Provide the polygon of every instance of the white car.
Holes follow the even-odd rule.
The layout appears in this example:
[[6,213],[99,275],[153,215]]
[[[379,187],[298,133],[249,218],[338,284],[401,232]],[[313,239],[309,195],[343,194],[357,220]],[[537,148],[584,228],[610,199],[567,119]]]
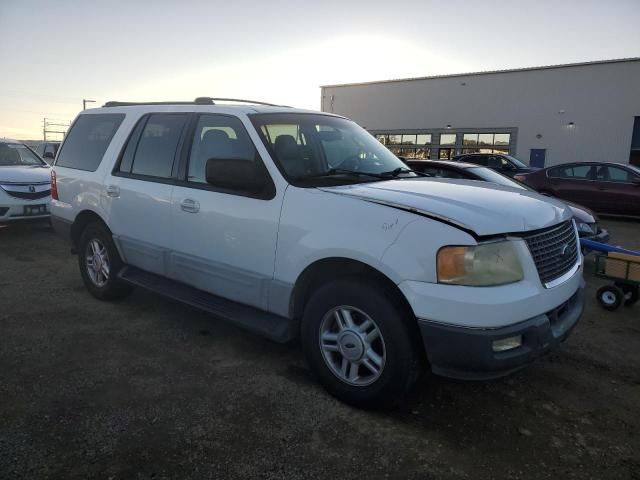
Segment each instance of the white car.
[[305,355],[322,384],[339,399],[361,406],[385,404],[403,396],[425,370],[459,379],[488,379],[513,372],[566,339],[583,311],[583,261],[570,209],[562,203],[529,191],[473,181],[424,178],[414,173],[367,132],[348,119],[328,114],[267,105],[220,105],[207,97],[191,102],[167,104],[108,103],[102,108],[80,113],[60,149],[52,173],[52,218],[55,228],[70,239],[78,255],[81,275],[87,288],[97,298],[107,300],[125,296],[135,284],[198,307],[280,342],[300,336]]
[[51,199],[50,192],[50,167],[43,161],[29,147],[19,142],[0,138],[0,224],[19,221],[48,220],[50,215],[49,208]]

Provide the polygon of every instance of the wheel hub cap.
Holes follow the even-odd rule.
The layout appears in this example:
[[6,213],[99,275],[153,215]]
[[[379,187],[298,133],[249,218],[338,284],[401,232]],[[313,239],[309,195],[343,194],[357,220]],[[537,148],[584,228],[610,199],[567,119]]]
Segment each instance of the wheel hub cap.
[[365,348],[364,343],[360,335],[354,332],[347,330],[340,334],[338,338],[338,344],[341,354],[350,361],[356,361],[362,358]]
[[334,375],[342,381],[351,385],[362,386],[368,385],[376,381],[382,374],[386,361],[386,350],[381,331],[371,317],[361,310],[355,307],[343,305],[332,309],[324,315],[320,328],[320,348],[324,361]]

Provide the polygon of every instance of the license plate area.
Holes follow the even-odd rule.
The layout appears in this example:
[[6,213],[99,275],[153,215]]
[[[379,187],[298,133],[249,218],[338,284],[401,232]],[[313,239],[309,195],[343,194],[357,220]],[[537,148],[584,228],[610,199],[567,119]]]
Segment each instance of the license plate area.
[[45,215],[47,212],[46,205],[31,205],[27,206],[24,206],[24,215],[26,216],[30,216]]

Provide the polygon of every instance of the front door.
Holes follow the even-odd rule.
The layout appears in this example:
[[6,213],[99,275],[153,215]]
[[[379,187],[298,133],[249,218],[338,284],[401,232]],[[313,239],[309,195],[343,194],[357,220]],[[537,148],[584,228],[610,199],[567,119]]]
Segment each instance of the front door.
[[546,156],[546,149],[531,149],[530,154],[530,159],[529,164],[531,167],[544,168]]
[[189,140],[192,144],[185,169],[186,179],[174,187],[171,202],[173,213],[170,277],[221,297],[266,309],[268,288],[273,277],[279,217],[284,192],[278,192],[264,167],[264,187],[259,193],[249,193],[242,188],[243,177],[238,178],[237,186],[221,189],[206,182],[207,159],[216,159],[260,162],[255,165],[263,166],[255,147],[240,119],[234,116],[215,114],[201,114],[198,119]]

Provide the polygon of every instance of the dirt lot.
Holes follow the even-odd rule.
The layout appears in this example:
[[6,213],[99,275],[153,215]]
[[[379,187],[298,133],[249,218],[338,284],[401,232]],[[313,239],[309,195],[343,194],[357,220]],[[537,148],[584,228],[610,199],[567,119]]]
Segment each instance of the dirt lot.
[[[75,258],[68,254],[68,247],[46,227],[32,226],[0,228],[0,478],[137,478],[575,478],[640,479],[640,304],[609,314],[595,303],[595,290],[602,282],[588,274],[587,311],[564,347],[510,378],[489,383],[467,383],[436,379],[426,382],[404,409],[371,413],[347,407],[327,395],[313,380],[296,345],[281,346],[231,327],[212,317],[141,290],[122,303],[102,303],[89,296],[81,282]],[[640,223],[607,221],[614,243],[640,250]]]

